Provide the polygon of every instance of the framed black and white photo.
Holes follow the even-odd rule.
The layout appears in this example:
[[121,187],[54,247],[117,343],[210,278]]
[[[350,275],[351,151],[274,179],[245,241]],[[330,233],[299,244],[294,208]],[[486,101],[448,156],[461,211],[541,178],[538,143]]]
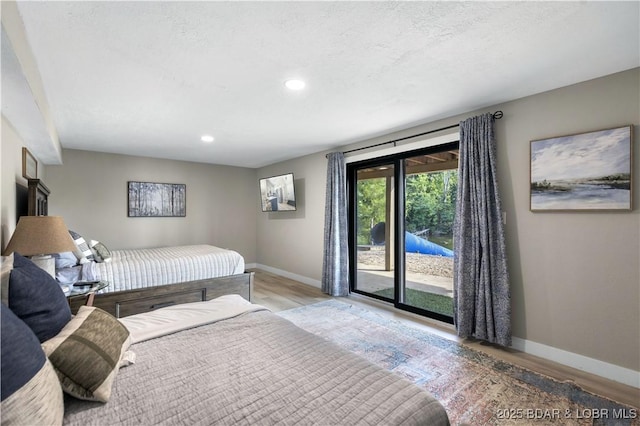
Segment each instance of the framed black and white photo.
[[531,141],[530,152],[531,161],[530,176],[530,211],[585,211],[608,210],[632,210],[632,161],[633,125],[571,135]]
[[181,184],[159,183],[128,181],[128,217],[182,217],[186,216],[186,184]]

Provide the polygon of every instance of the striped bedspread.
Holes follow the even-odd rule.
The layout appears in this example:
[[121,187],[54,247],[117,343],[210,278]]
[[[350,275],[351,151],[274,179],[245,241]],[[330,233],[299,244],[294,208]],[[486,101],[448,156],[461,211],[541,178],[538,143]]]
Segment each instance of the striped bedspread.
[[112,250],[112,261],[100,263],[91,262],[84,265],[82,273],[84,280],[109,280],[110,286],[100,292],[110,292],[143,288],[196,280],[240,274],[244,273],[245,264],[242,256],[237,252],[208,245],[180,246],[144,249]]

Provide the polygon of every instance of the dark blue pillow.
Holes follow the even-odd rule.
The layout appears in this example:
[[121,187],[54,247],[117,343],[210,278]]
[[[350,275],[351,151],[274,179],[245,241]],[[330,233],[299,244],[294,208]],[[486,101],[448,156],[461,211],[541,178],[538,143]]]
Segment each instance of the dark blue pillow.
[[10,275],[8,297],[9,308],[23,321],[31,328],[40,341],[43,342],[57,335],[71,319],[71,312],[65,295],[57,281],[47,273],[28,259],[14,252],[13,268]]
[[3,304],[0,304],[1,316],[1,398],[2,402],[23,386],[42,369],[45,363],[46,356],[33,332]]

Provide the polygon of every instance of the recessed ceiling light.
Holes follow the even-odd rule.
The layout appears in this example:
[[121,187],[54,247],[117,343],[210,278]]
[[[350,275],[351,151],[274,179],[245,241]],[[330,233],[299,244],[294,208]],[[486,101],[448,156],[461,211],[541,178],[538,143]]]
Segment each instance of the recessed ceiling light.
[[305,86],[305,82],[301,80],[293,79],[292,80],[288,80],[285,82],[285,86],[291,90],[302,90]]
[[210,143],[214,141],[214,137],[210,135],[205,135],[201,136],[201,141],[206,143]]

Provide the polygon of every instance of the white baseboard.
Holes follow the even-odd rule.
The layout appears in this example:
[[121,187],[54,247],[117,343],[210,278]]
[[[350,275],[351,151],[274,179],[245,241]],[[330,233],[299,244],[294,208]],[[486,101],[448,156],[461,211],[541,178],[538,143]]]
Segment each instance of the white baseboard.
[[[538,357],[609,379],[614,381],[638,388],[640,388],[640,372],[630,369],[574,353],[517,337],[513,337],[512,348]],[[310,285],[321,289],[321,282],[296,274],[276,268],[260,264],[253,264],[247,265],[247,268],[256,268]]]
[[294,280],[295,280],[314,287],[321,288],[321,282],[307,277],[265,265],[259,264],[250,264],[253,266],[247,266],[247,268],[255,268],[259,269]]
[[560,349],[535,342],[524,339],[512,337],[512,347],[517,350],[533,355],[561,364],[571,367],[621,383],[638,388],[640,388],[640,372],[613,364]]

